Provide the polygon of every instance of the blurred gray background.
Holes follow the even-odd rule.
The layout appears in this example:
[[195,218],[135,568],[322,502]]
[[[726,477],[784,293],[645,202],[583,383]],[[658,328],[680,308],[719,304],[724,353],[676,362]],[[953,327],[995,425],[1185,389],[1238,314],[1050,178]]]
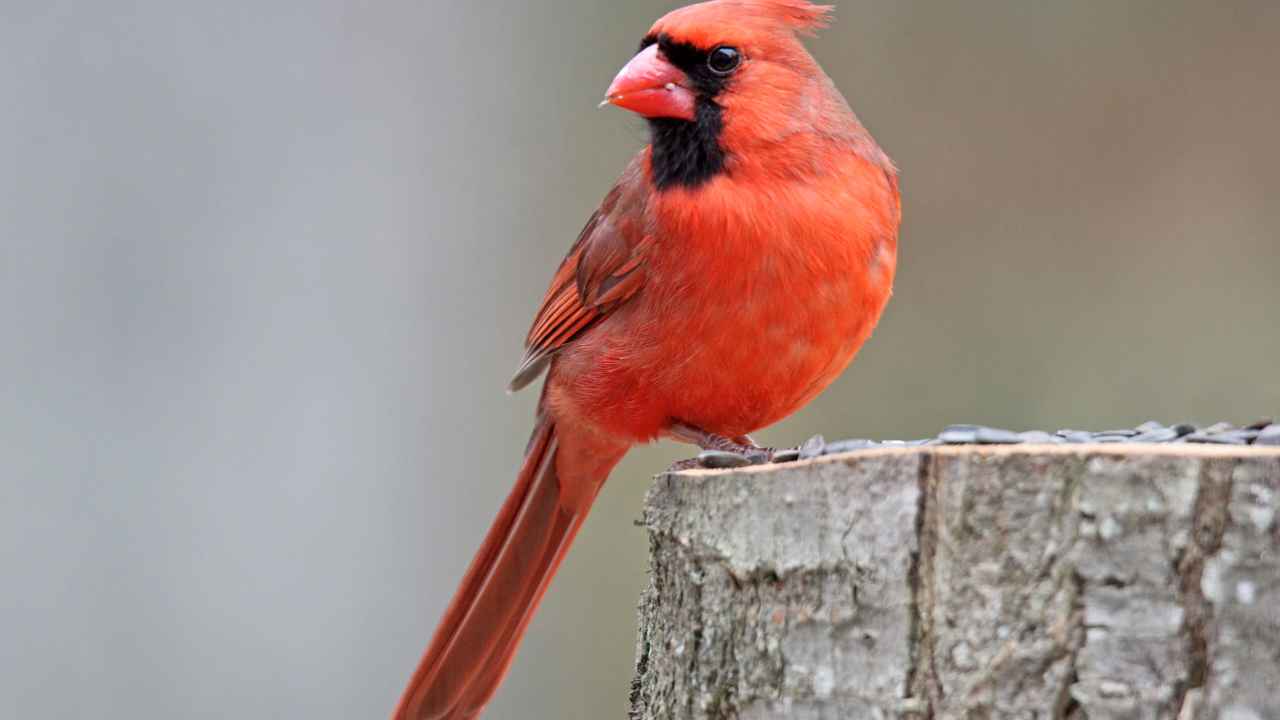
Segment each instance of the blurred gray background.
[[[390,710],[514,474],[537,392],[508,397],[502,391],[545,283],[591,210],[646,134],[640,120],[593,106],[666,2],[574,0],[534,3],[0,0],[0,716],[16,718],[383,718]],[[905,438],[932,435],[949,422],[974,421],[1017,429],[1126,426],[1148,419],[1245,422],[1280,411],[1280,100],[1280,4],[1268,1],[845,2],[813,50],[902,169],[905,201],[898,290],[879,331],[850,372],[809,408],[762,438],[785,445],[811,435]],[[538,617],[489,718],[620,718],[632,670],[634,601],[644,582],[645,539],[634,525],[650,475],[689,450],[668,445],[637,451],[615,473]]]

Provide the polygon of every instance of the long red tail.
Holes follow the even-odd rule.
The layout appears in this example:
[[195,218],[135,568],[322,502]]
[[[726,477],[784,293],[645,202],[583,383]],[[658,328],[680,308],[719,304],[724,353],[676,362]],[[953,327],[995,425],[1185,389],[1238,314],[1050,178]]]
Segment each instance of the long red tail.
[[531,617],[586,516],[586,506],[575,513],[565,507],[556,467],[559,440],[553,421],[543,417],[535,430],[514,486],[470,566],[393,715],[393,720],[469,720],[478,716],[504,678]]

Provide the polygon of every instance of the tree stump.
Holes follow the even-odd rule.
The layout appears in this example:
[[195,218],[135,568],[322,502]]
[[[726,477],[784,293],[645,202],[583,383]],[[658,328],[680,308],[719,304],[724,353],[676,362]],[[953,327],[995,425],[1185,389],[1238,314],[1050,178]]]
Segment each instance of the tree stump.
[[853,718],[1076,718],[1269,720],[1280,714],[1280,450],[1215,446],[1078,445],[1074,446],[934,447],[865,451],[802,462],[720,471],[698,470],[659,476],[648,495],[643,520],[651,538],[651,582],[641,598],[633,719],[843,720]]

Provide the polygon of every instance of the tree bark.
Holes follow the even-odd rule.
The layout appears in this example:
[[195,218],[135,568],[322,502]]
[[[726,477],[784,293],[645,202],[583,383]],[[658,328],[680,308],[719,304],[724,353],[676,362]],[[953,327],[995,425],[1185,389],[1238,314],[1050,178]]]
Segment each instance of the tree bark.
[[1042,718],[1267,720],[1280,715],[1280,450],[1207,446],[1088,445],[1084,446],[933,447],[868,451],[791,464],[661,475],[649,493],[643,520],[651,539],[651,581],[641,600],[632,717],[638,719]]

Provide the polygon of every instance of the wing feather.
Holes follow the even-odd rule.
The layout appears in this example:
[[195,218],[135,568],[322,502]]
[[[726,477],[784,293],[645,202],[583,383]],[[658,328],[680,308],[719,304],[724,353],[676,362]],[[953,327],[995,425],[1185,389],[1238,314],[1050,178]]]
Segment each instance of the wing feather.
[[645,255],[652,243],[652,237],[644,230],[647,188],[638,158],[631,165],[589,220],[555,274],[525,341],[525,355],[508,387],[511,392],[517,391],[528,385],[544,371],[554,355],[639,292],[645,283]]

